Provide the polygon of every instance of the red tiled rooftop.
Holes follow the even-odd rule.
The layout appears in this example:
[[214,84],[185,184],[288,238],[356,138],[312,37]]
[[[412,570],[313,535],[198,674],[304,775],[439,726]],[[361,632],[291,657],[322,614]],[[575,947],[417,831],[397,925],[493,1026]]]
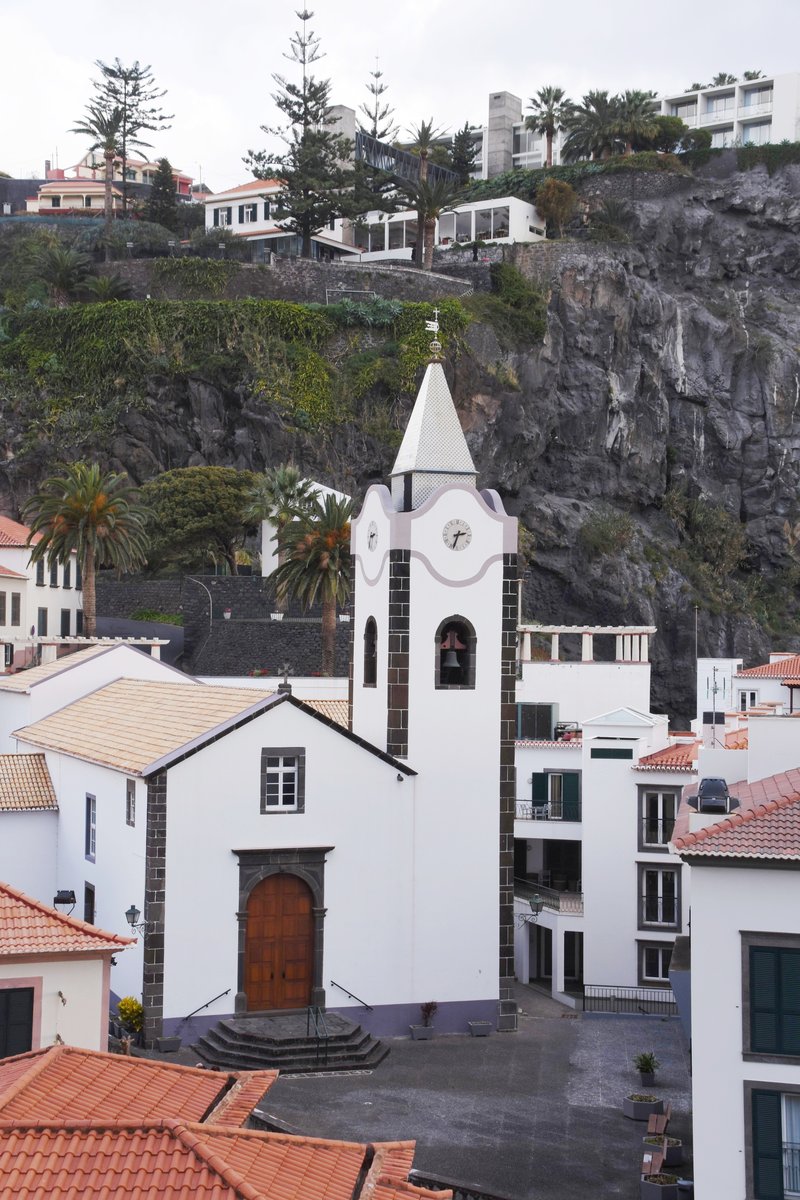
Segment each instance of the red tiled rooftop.
[[12,570],[4,566],[0,565],[0,577],[22,580],[27,580],[27,576],[21,573]]
[[[30,529],[26,526],[5,516],[0,516],[0,546],[13,547],[26,547]],[[33,540],[34,544],[40,540],[41,535],[37,534]]]
[[689,771],[694,769],[698,755],[699,742],[689,743],[677,743],[640,758],[634,769],[652,770]]
[[687,833],[674,838],[674,847],[679,854],[720,858],[800,861],[800,769],[793,769],[749,784],[742,783],[731,785],[731,792],[740,802],[740,808],[722,819],[693,833]]
[[[0,1193],[22,1198],[47,1196],[49,1200],[73,1200],[87,1196],[132,1200],[150,1197],[167,1200],[351,1200],[355,1197],[412,1200],[434,1196],[446,1200],[451,1192],[431,1193],[387,1172],[368,1188],[375,1177],[371,1169],[364,1180],[362,1172],[374,1150],[373,1162],[381,1159],[382,1146],[251,1131],[216,1130],[205,1125],[166,1120],[140,1124],[71,1121],[16,1124],[0,1120]],[[389,1167],[405,1170],[406,1159]]]
[[45,953],[96,952],[120,950],[133,943],[134,939],[107,932],[76,918],[68,916],[5,884],[0,884],[0,955],[28,955]]
[[789,678],[797,678],[800,674],[800,654],[795,654],[790,656],[750,668],[741,670],[736,673],[736,678],[770,678],[782,680]]
[[89,1120],[111,1122],[121,1120],[136,1122],[165,1118],[199,1121],[226,1128],[241,1126],[277,1077],[277,1070],[225,1074],[192,1067],[58,1045],[0,1061],[0,1121],[22,1121]]

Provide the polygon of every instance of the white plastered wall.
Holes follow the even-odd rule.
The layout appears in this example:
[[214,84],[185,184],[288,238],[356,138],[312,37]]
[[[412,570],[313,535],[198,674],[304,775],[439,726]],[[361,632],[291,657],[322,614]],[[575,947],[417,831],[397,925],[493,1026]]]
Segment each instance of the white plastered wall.
[[63,1042],[69,1045],[95,1050],[107,1050],[108,1034],[107,987],[104,977],[104,959],[102,955],[87,957],[78,954],[57,958],[0,959],[0,987],[15,986],[34,988],[34,1012],[33,1049],[44,1048]]

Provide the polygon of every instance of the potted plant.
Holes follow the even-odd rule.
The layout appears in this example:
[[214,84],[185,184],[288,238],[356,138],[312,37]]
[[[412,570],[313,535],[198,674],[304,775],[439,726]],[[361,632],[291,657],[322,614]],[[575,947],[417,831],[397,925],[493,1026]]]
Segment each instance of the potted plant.
[[480,1037],[489,1036],[493,1027],[492,1022],[485,1020],[479,1020],[477,1021],[468,1021],[469,1032],[472,1037]]
[[223,617],[226,621],[231,619],[232,612],[232,608],[225,608],[223,611]]
[[282,621],[285,614],[281,611],[276,611],[270,613],[271,620],[276,621]]
[[142,1004],[133,996],[127,996],[120,999],[117,1006],[117,1014],[125,1036],[122,1041],[127,1041],[129,1047],[131,1043],[141,1044],[144,1021],[144,1012]]
[[661,1173],[642,1177],[640,1184],[640,1200],[678,1200],[678,1177],[672,1174]]
[[664,1148],[663,1166],[668,1167],[677,1166],[683,1164],[683,1146],[681,1140],[673,1137],[655,1136],[644,1135],[642,1144],[647,1147]]
[[663,1113],[663,1100],[653,1095],[634,1093],[623,1098],[623,1114],[633,1120],[648,1120],[650,1115]]
[[434,1001],[429,1001],[420,1004],[420,1013],[423,1024],[415,1025],[410,1025],[410,1029],[413,1040],[430,1040],[433,1036],[432,1020],[438,1010],[438,1002]]
[[654,1052],[641,1052],[635,1055],[633,1062],[635,1067],[639,1072],[642,1086],[652,1086],[655,1081],[655,1074],[661,1065]]

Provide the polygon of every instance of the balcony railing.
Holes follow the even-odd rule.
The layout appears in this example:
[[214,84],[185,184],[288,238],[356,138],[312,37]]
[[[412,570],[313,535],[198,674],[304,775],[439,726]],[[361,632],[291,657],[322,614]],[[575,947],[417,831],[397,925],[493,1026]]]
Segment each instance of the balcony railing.
[[544,803],[535,803],[531,801],[521,800],[516,801],[515,815],[517,819],[524,820],[565,821],[578,822],[582,820],[580,800],[555,799]]
[[583,901],[583,892],[576,890],[560,890],[539,884],[529,880],[514,878],[514,891],[515,897],[525,900],[529,900],[537,896],[542,900],[545,908],[562,914],[583,915],[584,908]]
[[700,114],[699,123],[702,126],[723,123],[732,123],[735,115],[735,109],[732,107],[724,110],[710,111]]
[[679,921],[679,913],[677,899],[669,897],[650,896],[646,895],[640,898],[640,925],[654,925],[676,928]]
[[800,1194],[800,1144],[783,1142],[784,1191],[787,1196]]
[[671,1015],[677,1015],[677,1005],[671,988],[634,987],[618,985],[586,985],[584,987],[584,1011],[589,1012]]
[[770,115],[773,111],[773,105],[771,101],[769,102],[751,105],[746,105],[738,107],[737,116],[741,119]]

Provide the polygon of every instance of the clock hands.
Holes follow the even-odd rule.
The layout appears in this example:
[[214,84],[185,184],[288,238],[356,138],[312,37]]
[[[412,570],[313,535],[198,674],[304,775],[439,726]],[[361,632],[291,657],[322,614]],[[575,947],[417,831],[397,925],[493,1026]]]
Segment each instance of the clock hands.
[[465,530],[459,530],[454,533],[453,538],[453,549],[457,548],[458,539],[464,535]]

